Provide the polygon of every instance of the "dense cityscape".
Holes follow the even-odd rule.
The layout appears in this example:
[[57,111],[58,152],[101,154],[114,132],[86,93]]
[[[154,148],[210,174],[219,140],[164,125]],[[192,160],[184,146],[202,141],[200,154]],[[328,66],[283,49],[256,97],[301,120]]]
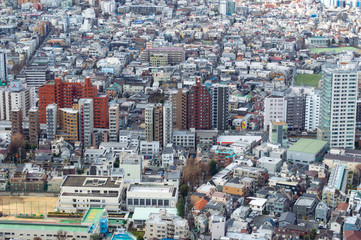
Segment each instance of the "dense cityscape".
[[137,240],[201,239],[206,240],[361,240],[361,8],[359,0],[273,0],[267,1],[209,0],[0,0],[0,240],[76,240],[80,239]]

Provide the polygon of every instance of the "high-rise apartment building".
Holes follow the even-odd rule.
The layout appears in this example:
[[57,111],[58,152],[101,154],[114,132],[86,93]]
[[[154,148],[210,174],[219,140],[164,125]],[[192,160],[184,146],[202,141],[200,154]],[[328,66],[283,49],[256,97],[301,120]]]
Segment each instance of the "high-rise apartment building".
[[119,142],[119,138],[118,140],[119,134],[119,104],[117,103],[112,103],[109,108],[109,141],[112,142]]
[[268,127],[272,121],[286,121],[287,105],[287,101],[284,95],[282,94],[280,95],[272,94],[264,99],[264,131],[267,131]]
[[74,143],[79,140],[79,133],[78,129],[79,123],[79,115],[78,110],[76,110],[72,108],[60,108],[59,111],[59,125],[60,129],[57,132],[56,137],[57,139],[62,138],[66,141],[71,142],[69,143]]
[[93,99],[94,116],[94,128],[108,128],[109,123],[108,116],[108,95],[104,94],[98,94],[96,86],[92,85],[90,78],[86,78],[84,82],[67,82],[63,81],[59,78],[58,78],[45,84],[39,88],[39,100],[40,120],[41,124],[46,122],[46,115],[45,110],[46,106],[53,103],[57,104],[58,108],[71,108],[76,101],[82,98],[88,98]]
[[320,103],[320,95],[318,91],[315,91],[315,92],[306,96],[305,109],[305,130],[310,131],[312,131],[316,129],[319,124]]
[[19,108],[22,109],[23,114],[23,118],[25,118],[26,117],[29,110],[32,106],[31,107],[30,89],[23,89],[20,81],[11,81],[8,87],[0,88],[0,120],[5,120],[9,121],[10,119],[10,113],[11,109],[15,108]]
[[6,55],[6,49],[4,48],[0,48],[0,82],[6,81],[7,79],[7,64],[6,60],[7,62]]
[[154,105],[152,104],[148,104],[145,110],[145,140],[148,141],[153,141],[154,137],[154,116],[153,118],[154,112]]
[[211,98],[209,90],[205,85],[201,85],[201,79],[197,76],[196,83],[189,92],[188,97],[187,112],[188,124],[188,128],[194,128],[198,130],[209,130],[211,126],[211,115],[210,106]]
[[177,91],[171,94],[172,110],[173,127],[176,129],[182,130],[187,129],[187,103],[188,91],[184,90],[180,86]]
[[23,133],[23,121],[22,110],[19,108],[13,108],[11,111],[11,132],[12,136],[17,133]]
[[29,118],[29,143],[36,146],[38,145],[40,130],[39,112],[38,108],[34,107],[33,107],[29,110],[28,114]]
[[319,126],[317,130],[319,140],[329,141],[331,148],[344,148],[353,149],[355,142],[356,114],[356,106],[358,90],[358,72],[352,64],[345,64],[341,65],[332,65],[324,67],[322,71],[320,103],[320,113]]
[[162,104],[156,104],[154,108],[154,118],[153,122],[154,126],[154,136],[153,140],[155,141],[159,141],[160,146],[164,145],[163,144],[163,108]]
[[229,101],[229,87],[225,85],[216,85],[211,87],[211,120],[212,128],[214,128],[220,130],[224,130],[228,128],[229,120],[229,107],[228,109]]
[[94,108],[93,107],[93,99],[80,99],[78,103],[79,117],[79,133],[80,141],[82,141],[83,142],[85,147],[88,147],[92,145],[92,133],[94,128],[94,124],[93,119],[94,121],[93,112]]
[[163,108],[162,104],[150,104],[146,107],[145,114],[145,128],[146,140],[149,141],[159,141],[159,145],[163,145]]
[[286,96],[287,105],[286,116],[286,120],[288,127],[288,129],[293,131],[298,130],[303,130],[305,126],[305,113],[306,95],[302,94],[298,94],[292,93]]
[[166,101],[164,104],[163,109],[163,135],[164,133],[163,140],[163,146],[165,146],[170,143],[172,143],[173,124],[172,123],[172,104],[170,101]]
[[47,134],[47,139],[51,140],[55,140],[56,136],[57,126],[57,104],[53,103],[54,104],[49,104],[46,108],[46,116]]

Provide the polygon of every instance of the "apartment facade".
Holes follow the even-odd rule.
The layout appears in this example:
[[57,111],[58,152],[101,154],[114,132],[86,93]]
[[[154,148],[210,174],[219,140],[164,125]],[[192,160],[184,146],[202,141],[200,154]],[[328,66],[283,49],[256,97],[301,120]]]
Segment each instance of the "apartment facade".
[[19,108],[15,108],[11,110],[11,132],[12,136],[17,133],[23,134],[23,114],[21,109]]
[[34,107],[30,109],[28,114],[29,118],[29,143],[36,146],[38,145],[40,130],[39,112],[38,108]]
[[80,99],[78,103],[79,111],[79,137],[82,142],[83,142],[85,147],[88,147],[92,145],[92,133],[94,128],[93,117],[93,109],[94,111],[93,104],[93,99]]
[[114,103],[110,105],[109,110],[109,141],[112,142],[118,142],[119,128],[119,105],[118,103]]
[[319,126],[317,130],[318,137],[320,140],[329,141],[331,148],[341,148],[354,149],[355,141],[356,115],[356,111],[358,88],[358,71],[351,65],[336,65],[323,68],[321,82],[321,91],[320,114]]
[[220,130],[224,130],[228,128],[229,126],[229,107],[228,109],[229,101],[229,87],[225,85],[223,85],[217,84],[219,85],[212,86],[211,89],[211,118],[212,128],[214,128]]
[[56,103],[59,108],[71,108],[76,101],[82,98],[89,98],[93,99],[94,117],[94,128],[108,128],[109,121],[108,118],[108,95],[104,94],[97,94],[97,87],[92,84],[90,78],[85,78],[85,82],[67,82],[63,81],[59,78],[55,78],[55,81],[50,81],[45,84],[39,88],[39,99],[40,121],[42,123],[46,123],[46,113],[45,109],[49,104]]
[[201,85],[201,81],[200,77],[197,77],[195,86],[194,84],[188,94],[187,119],[188,117],[188,128],[194,128],[197,130],[209,130],[211,127],[211,108],[210,104],[211,102],[211,98],[209,90],[205,85]]

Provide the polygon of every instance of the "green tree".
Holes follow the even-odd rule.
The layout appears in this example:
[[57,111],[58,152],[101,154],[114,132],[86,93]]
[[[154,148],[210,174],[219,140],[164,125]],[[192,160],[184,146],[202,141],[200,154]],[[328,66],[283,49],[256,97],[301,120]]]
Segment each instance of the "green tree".
[[185,199],[181,198],[178,200],[177,207],[178,215],[182,217],[184,217],[185,213],[185,205],[184,200]]
[[100,240],[100,238],[99,234],[95,234],[97,233],[93,234],[90,236],[90,240]]
[[210,162],[210,164],[209,171],[211,176],[214,176],[217,172],[218,174],[217,163],[217,162],[213,160]]
[[188,185],[186,184],[184,184],[180,186],[180,192],[183,198],[185,198],[188,194]]
[[143,240],[145,239],[141,236],[139,236],[138,235],[137,240]]

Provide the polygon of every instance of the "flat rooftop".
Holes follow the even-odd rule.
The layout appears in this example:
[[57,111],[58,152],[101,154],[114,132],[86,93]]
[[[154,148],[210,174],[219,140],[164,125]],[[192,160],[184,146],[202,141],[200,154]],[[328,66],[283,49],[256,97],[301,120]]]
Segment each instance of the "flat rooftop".
[[318,140],[312,139],[300,139],[300,140],[296,142],[293,146],[290,147],[288,151],[301,152],[313,154],[317,154],[320,150],[326,146],[327,142],[325,141]]
[[7,230],[7,229],[23,231],[30,230],[35,231],[33,230],[40,231],[52,231],[57,232],[60,230],[68,232],[81,233],[88,232],[89,226],[73,225],[51,224],[47,224],[27,222],[9,221],[6,222],[2,221],[0,223],[0,230]]
[[103,208],[90,208],[86,213],[83,218],[82,221],[82,223],[86,223],[90,224],[91,223],[95,223],[99,222],[99,221],[103,215]]

